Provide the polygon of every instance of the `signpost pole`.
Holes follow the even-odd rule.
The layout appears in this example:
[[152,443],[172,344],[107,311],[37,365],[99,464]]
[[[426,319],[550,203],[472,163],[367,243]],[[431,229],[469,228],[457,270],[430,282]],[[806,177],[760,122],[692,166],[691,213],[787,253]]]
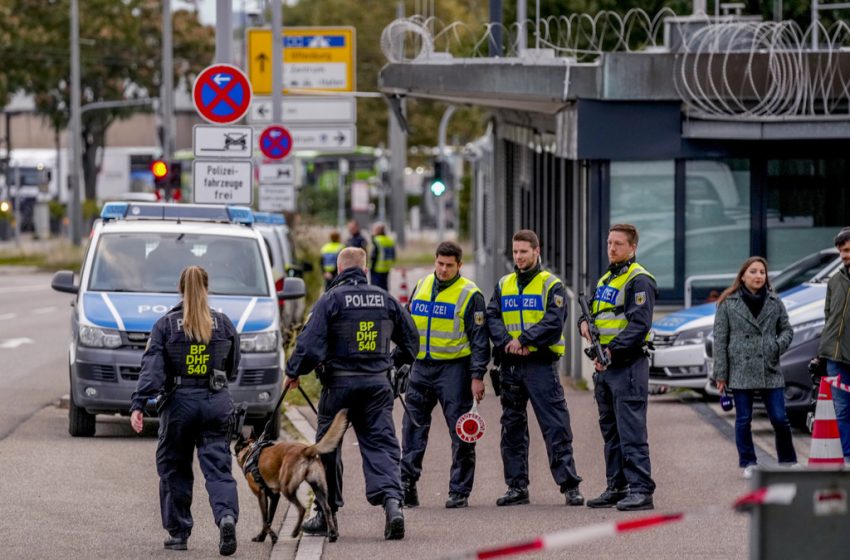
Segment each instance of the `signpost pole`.
[[216,46],[215,57],[217,63],[230,64],[232,59],[232,0],[217,0],[216,8]]
[[349,170],[349,161],[343,158],[340,158],[338,166],[338,214],[337,219],[339,231],[342,231],[345,226],[345,188],[347,181],[347,177]]
[[163,136],[162,141],[163,157],[170,165],[174,154],[173,121],[174,106],[173,101],[174,90],[173,83],[173,53],[171,0],[162,0],[162,78],[160,100]]
[[283,55],[282,16],[282,11],[281,0],[272,0],[272,51],[271,55],[272,71],[272,123],[277,124],[282,123]]
[[[405,176],[404,171],[407,164],[407,136],[396,119],[391,109],[387,109],[390,114],[388,118],[390,128],[389,135],[390,158],[389,185],[391,192],[391,228],[395,236],[397,244],[402,248],[406,246],[405,225],[405,219],[407,211],[407,201],[404,182]],[[403,1],[399,1],[397,5],[397,18],[404,18],[405,12],[405,6]],[[406,100],[400,99],[400,109],[402,114],[406,114]]]

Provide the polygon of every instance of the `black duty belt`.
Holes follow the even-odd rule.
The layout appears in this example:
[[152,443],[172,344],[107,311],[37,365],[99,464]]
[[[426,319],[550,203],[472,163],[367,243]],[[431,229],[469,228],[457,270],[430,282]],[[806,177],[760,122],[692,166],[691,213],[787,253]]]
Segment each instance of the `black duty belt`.
[[363,377],[384,375],[384,372],[375,372],[357,371],[351,370],[333,369],[330,374],[334,377]]
[[205,387],[209,388],[210,382],[209,377],[199,378],[194,378],[179,376],[174,378],[174,385],[180,387]]

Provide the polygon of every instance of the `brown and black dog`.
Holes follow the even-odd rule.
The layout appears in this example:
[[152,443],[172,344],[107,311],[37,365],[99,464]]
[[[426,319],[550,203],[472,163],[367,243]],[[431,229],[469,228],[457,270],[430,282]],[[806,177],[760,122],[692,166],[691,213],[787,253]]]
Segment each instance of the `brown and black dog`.
[[329,429],[318,443],[311,445],[294,441],[281,442],[262,449],[257,463],[261,476],[273,494],[267,496],[265,491],[254,479],[251,473],[245,471],[245,464],[255,442],[253,438],[246,440],[240,436],[234,448],[237,461],[245,474],[249,487],[258,499],[263,521],[262,531],[252,541],[263,542],[267,534],[274,544],[278,537],[271,527],[281,493],[298,509],[298,519],[291,536],[296,537],[300,531],[306,511],[296,495],[298,489],[302,482],[306,482],[311,486],[316,500],[323,513],[328,525],[328,537],[331,542],[336,541],[338,534],[336,525],[327,500],[327,484],[325,470],[319,455],[334,451],[341,441],[348,426],[347,410],[341,410],[336,416]]

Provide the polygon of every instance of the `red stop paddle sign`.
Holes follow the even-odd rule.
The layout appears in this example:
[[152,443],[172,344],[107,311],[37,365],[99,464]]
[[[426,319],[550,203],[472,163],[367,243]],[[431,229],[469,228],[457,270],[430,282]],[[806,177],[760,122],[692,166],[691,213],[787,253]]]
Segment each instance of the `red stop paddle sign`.
[[486,427],[484,419],[478,414],[477,407],[477,403],[474,403],[472,409],[468,412],[460,416],[456,423],[455,430],[459,438],[463,441],[468,443],[472,443],[477,441],[483,437]]

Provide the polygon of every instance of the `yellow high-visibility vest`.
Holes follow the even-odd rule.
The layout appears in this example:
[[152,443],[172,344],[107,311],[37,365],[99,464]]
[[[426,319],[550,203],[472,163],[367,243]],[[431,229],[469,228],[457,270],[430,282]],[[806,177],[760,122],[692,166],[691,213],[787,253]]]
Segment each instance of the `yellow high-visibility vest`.
[[337,270],[337,258],[340,251],[345,247],[342,243],[336,242],[329,242],[322,246],[320,251],[322,260],[323,271],[332,273]]
[[383,273],[389,272],[395,263],[395,244],[392,238],[385,235],[375,235],[373,239],[377,253],[377,258],[374,267],[374,272]]
[[[516,273],[508,274],[500,279],[499,284],[501,299],[502,318],[507,331],[514,339],[518,338],[523,331],[542,320],[548,306],[551,289],[562,281],[548,271],[543,270],[535,276],[527,286],[520,292]],[[559,342],[549,346],[549,350],[561,357],[565,354],[565,340],[562,332]],[[535,346],[527,346],[530,351],[538,351]]]
[[627,285],[636,277],[640,275],[646,275],[655,280],[649,272],[637,263],[632,263],[626,272],[613,278],[610,270],[599,279],[594,297],[591,310],[594,316],[594,322],[600,332],[600,344],[606,345],[628,326],[628,321],[625,315],[625,294]]
[[473,295],[480,292],[475,283],[463,277],[447,288],[435,294],[434,289],[435,275],[431,274],[418,281],[411,300],[410,311],[420,335],[420,349],[416,359],[452,360],[471,355],[471,345],[466,335],[465,314]]

